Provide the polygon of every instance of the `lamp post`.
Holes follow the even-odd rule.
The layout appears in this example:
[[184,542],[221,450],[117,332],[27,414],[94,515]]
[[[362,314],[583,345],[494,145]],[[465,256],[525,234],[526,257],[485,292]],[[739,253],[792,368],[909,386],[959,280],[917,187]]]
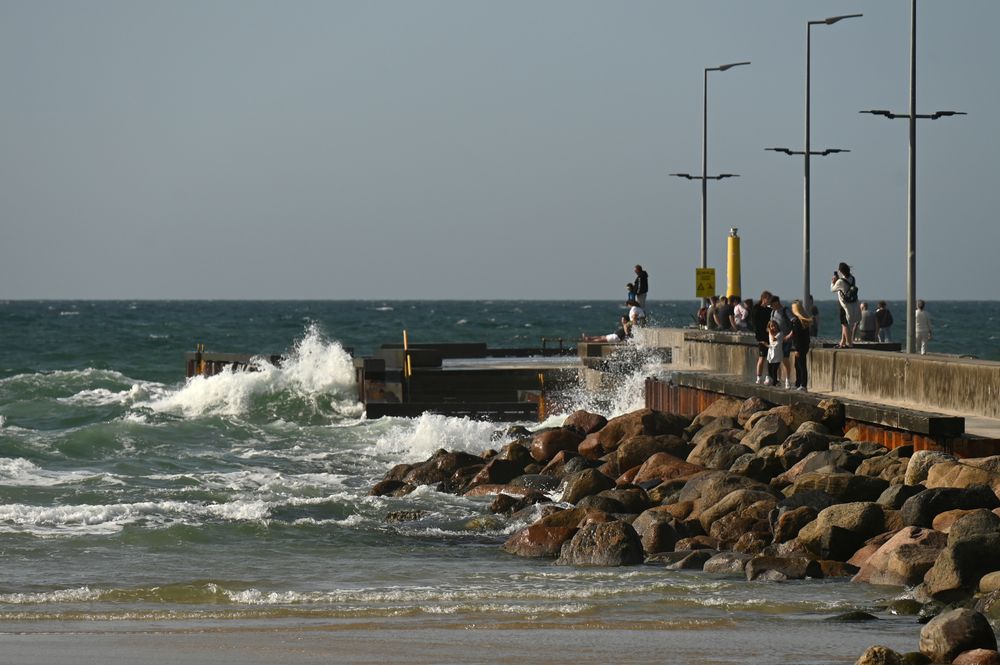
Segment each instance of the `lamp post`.
[[702,171],[700,176],[686,173],[672,173],[671,176],[680,177],[690,180],[701,180],[701,245],[700,268],[707,268],[707,180],[720,180],[732,177],[738,177],[738,174],[725,173],[709,176],[707,170],[707,113],[708,97],[707,93],[708,75],[709,71],[717,71],[721,72],[739,66],[752,64],[748,61],[726,64],[715,67],[708,67],[704,69],[703,103],[703,130],[702,153]]
[[911,0],[910,90],[909,113],[894,113],[887,110],[870,110],[861,112],[885,117],[891,119],[905,118],[909,120],[908,218],[907,235],[907,307],[906,320],[907,326],[905,352],[911,354],[915,352],[916,255],[916,120],[921,119],[935,120],[939,118],[967,114],[963,112],[951,111],[939,111],[929,114],[917,114],[916,109],[916,14],[917,0]]
[[794,150],[787,148],[766,148],[766,150],[781,152],[790,156],[802,155],[804,159],[803,222],[803,307],[809,307],[811,290],[810,281],[810,219],[811,211],[810,172],[810,159],[812,155],[823,156],[850,151],[836,148],[817,151],[811,150],[811,28],[815,25],[832,25],[844,19],[861,17],[862,13],[830,17],[822,20],[807,21],[805,84],[805,95],[804,150]]

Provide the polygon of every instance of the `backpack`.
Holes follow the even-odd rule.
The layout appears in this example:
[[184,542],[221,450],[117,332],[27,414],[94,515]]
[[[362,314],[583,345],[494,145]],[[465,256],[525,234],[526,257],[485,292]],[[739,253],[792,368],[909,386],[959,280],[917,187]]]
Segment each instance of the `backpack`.
[[853,275],[847,289],[843,291],[843,299],[845,303],[854,303],[858,301],[858,288],[854,279]]

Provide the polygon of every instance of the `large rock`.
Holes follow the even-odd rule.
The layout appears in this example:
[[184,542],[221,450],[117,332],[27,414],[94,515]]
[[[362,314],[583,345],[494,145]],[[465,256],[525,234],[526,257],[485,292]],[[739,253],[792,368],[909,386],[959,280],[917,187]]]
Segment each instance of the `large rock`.
[[672,479],[690,476],[705,471],[704,467],[687,462],[667,453],[656,453],[648,458],[639,469],[632,482],[638,485],[654,480],[665,482]]
[[785,470],[778,459],[774,455],[748,454],[738,457],[729,468],[730,472],[748,477],[762,483],[769,483],[776,476]]
[[996,556],[1000,549],[1000,517],[988,510],[977,510],[957,520],[951,527],[946,545],[924,577],[924,587],[929,595],[945,602],[970,596],[976,589],[980,579],[987,573],[1000,570],[1000,557]]
[[952,462],[948,461],[940,462],[929,468],[925,484],[927,488],[945,487],[966,488],[976,485],[984,485],[995,489],[1000,487],[1000,473],[994,471],[989,468],[984,468],[963,462]]
[[808,431],[795,432],[787,437],[784,442],[780,444],[776,453],[786,468],[790,468],[809,454],[813,452],[829,450],[831,442],[840,440],[829,436]]
[[818,403],[817,407],[821,410],[822,414],[819,421],[829,432],[842,432],[845,422],[845,408],[842,402],[832,398],[822,400]]
[[877,502],[887,508],[897,510],[901,509],[906,500],[924,490],[924,486],[919,485],[893,484],[878,497]]
[[885,480],[843,472],[839,473],[809,472],[799,476],[792,485],[784,490],[785,496],[793,496],[803,491],[815,490],[823,492],[833,497],[840,502],[874,501],[889,487],[889,483]]
[[816,519],[800,530],[797,539],[807,550],[823,559],[846,561],[868,539],[885,531],[885,513],[883,507],[873,502],[855,502],[843,504],[837,504],[820,511]]
[[743,431],[734,429],[727,429],[718,432],[699,443],[689,455],[687,459],[689,463],[699,465],[711,469],[725,470],[730,468],[736,459],[751,451],[739,442],[739,436]]
[[855,665],[906,665],[903,657],[897,652],[887,647],[879,645],[875,645],[866,649],[856,662]]
[[859,457],[853,455],[842,449],[832,449],[812,452],[777,477],[776,483],[792,483],[802,474],[812,472],[835,473],[852,473],[861,461]]
[[902,483],[903,478],[907,464],[907,459],[888,455],[882,455],[866,459],[859,465],[855,471],[859,475],[868,476],[882,479],[892,483]]
[[861,567],[853,581],[902,586],[912,586],[920,583],[947,542],[947,536],[936,531],[914,527],[906,527],[897,533],[874,553]]
[[991,510],[1000,506],[1000,501],[990,488],[985,486],[975,486],[968,488],[938,488],[928,489],[913,496],[905,501],[900,511],[904,524],[910,526],[918,526],[928,528],[932,526],[934,517],[943,512],[956,509],[977,509],[982,508]]
[[531,455],[534,460],[543,463],[549,462],[558,452],[569,451],[576,452],[584,436],[574,429],[564,427],[544,431],[534,435],[532,439],[531,450]]
[[956,457],[948,453],[937,451],[924,450],[915,452],[909,459],[906,471],[904,477],[904,482],[909,485],[922,484],[926,481],[930,468],[936,464],[943,461],[957,461]]
[[661,435],[657,436],[641,435],[623,440],[615,452],[613,453],[619,469],[627,470],[644,463],[652,456],[658,453],[665,453],[680,459],[685,459],[691,450],[689,444],[679,437],[672,435]]
[[720,470],[721,471],[706,471],[691,477],[685,484],[678,494],[677,501],[682,502],[691,501],[693,505],[692,515],[699,515],[705,509],[717,503],[731,492],[740,489],[751,489],[769,492],[768,486],[748,478]]
[[934,663],[951,663],[960,653],[974,649],[985,649],[996,650],[997,642],[992,628],[987,620],[981,613],[967,609],[955,609],[938,615],[924,626],[920,632],[919,650]]
[[1000,653],[993,649],[973,649],[962,653],[952,661],[952,665],[1000,665]]
[[775,405],[769,403],[758,397],[750,397],[743,401],[737,416],[737,422],[740,427],[745,426],[746,423],[755,413],[767,411]]
[[533,558],[555,558],[559,556],[563,543],[569,540],[577,531],[576,527],[568,527],[544,526],[540,524],[534,524],[519,530],[509,537],[502,547],[504,551],[517,556]]
[[752,427],[740,442],[755,452],[763,447],[771,445],[781,445],[791,432],[785,421],[779,415],[768,413],[757,419]]
[[800,507],[782,512],[778,517],[775,523],[773,531],[773,541],[776,543],[782,543],[788,541],[797,536],[802,527],[811,522],[817,517],[818,511],[809,506],[800,506]]
[[647,493],[641,488],[633,486],[627,487],[618,487],[611,489],[601,491],[597,496],[608,498],[618,502],[624,509],[622,512],[633,514],[639,514],[651,507],[651,503]]
[[678,531],[676,518],[661,507],[655,507],[647,510],[640,514],[631,524],[640,538],[643,549],[647,554],[653,554],[673,551],[676,544],[681,537]]
[[706,561],[703,567],[704,572],[708,573],[723,574],[733,574],[744,576],[746,563],[752,558],[752,555],[739,552],[720,552]]
[[525,465],[517,461],[505,460],[498,457],[494,457],[472,478],[467,487],[471,487],[483,484],[505,484],[510,482],[522,474]]
[[615,481],[595,469],[586,469],[566,477],[566,485],[561,500],[568,503],[575,504],[584,497],[597,494],[605,490],[612,489],[615,485]]
[[[734,418],[726,417],[717,417],[698,429],[691,438],[692,445],[697,446],[718,433],[736,428],[736,422]],[[736,436],[738,437],[745,433],[741,430]]]
[[606,452],[611,452],[617,449],[620,443],[625,439],[641,435],[654,435],[671,434],[677,436],[682,436],[685,429],[690,423],[688,419],[672,414],[646,409],[643,409],[611,419],[599,433],[600,442]]
[[598,431],[607,425],[608,421],[604,416],[583,410],[578,410],[568,416],[562,426],[574,429],[585,436]]
[[777,415],[784,420],[790,431],[795,432],[803,423],[811,421],[821,422],[824,416],[823,410],[807,402],[797,402],[790,405],[775,407],[768,412]]
[[484,464],[484,458],[460,451],[452,452],[440,448],[430,459],[413,467],[401,480],[412,485],[426,485],[435,484],[449,480],[459,468]]
[[822,569],[817,561],[804,557],[781,557],[761,555],[752,558],[746,563],[745,570],[746,580],[751,581],[758,579],[764,579],[770,581],[779,581],[822,577]]
[[699,429],[716,419],[721,418],[728,418],[733,420],[734,422],[739,415],[744,402],[736,398],[726,397],[722,397],[714,402],[701,412],[691,423],[691,429]]
[[771,508],[776,504],[776,497],[772,492],[768,491],[749,489],[738,489],[729,493],[720,500],[702,511],[699,516],[699,521],[707,533],[713,523],[724,516],[734,512],[738,513],[759,502],[764,501],[769,502]]
[[563,545],[557,564],[564,565],[591,566],[617,566],[642,564],[644,557],[643,548],[639,537],[631,525],[618,520],[609,522],[585,525],[567,542]]

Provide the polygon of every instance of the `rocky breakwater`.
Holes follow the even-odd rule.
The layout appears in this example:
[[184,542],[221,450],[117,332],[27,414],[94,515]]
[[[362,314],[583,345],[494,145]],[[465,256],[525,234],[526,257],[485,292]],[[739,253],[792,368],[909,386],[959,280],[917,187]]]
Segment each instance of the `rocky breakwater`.
[[514,556],[551,558],[559,565],[596,566],[655,565],[770,581],[849,576],[854,582],[896,586],[907,597],[895,610],[913,612],[923,624],[917,651],[901,655],[883,647],[871,647],[858,663],[1000,663],[993,626],[1000,616],[1000,457],[959,460],[945,453],[898,448],[891,450],[844,430],[843,406],[834,400],[777,407],[754,397],[744,401],[723,397],[693,419],[644,409],[612,419],[581,411],[569,416],[562,427],[533,432],[518,427],[507,433],[512,442],[479,455],[441,450],[421,464],[396,466],[371,490],[374,495],[404,495],[423,483],[467,496],[492,496],[490,512],[521,525],[501,547]]

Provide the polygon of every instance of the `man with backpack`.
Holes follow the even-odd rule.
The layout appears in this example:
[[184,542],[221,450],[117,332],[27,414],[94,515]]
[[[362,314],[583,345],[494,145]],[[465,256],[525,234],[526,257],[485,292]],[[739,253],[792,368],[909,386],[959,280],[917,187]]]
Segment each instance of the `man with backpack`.
[[848,348],[852,347],[859,323],[861,314],[858,299],[858,289],[855,278],[851,273],[851,267],[842,261],[835,272],[831,281],[831,292],[837,293],[840,306],[841,339],[836,348]]

